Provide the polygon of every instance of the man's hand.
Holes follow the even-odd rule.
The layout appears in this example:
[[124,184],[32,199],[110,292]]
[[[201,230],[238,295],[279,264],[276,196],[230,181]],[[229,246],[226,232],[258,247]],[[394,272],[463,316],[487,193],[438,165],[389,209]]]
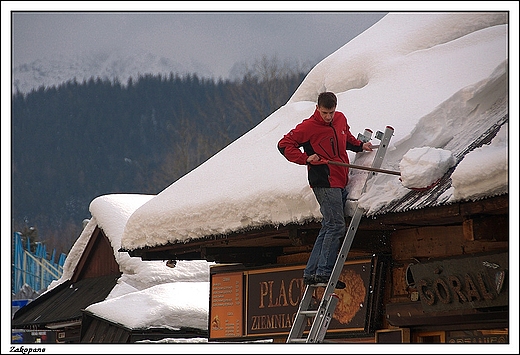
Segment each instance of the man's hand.
[[373,151],[372,145],[371,142],[367,142],[362,144],[362,147],[364,151]]
[[318,154],[311,154],[307,159],[307,163],[309,163],[313,165],[322,164],[327,163],[324,161],[322,161]]

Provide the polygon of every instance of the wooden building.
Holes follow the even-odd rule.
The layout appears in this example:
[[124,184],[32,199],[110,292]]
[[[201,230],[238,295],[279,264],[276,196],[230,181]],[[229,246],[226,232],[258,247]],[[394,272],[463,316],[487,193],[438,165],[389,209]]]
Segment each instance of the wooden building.
[[[156,341],[166,338],[198,338],[207,336],[207,330],[188,327],[145,327],[136,329],[110,320],[102,314],[96,314],[87,310],[89,306],[106,300],[126,270],[125,261],[130,259],[127,254],[116,258],[120,229],[133,210],[152,197],[145,195],[106,195],[96,199],[91,203],[96,206],[95,212],[69,253],[69,258],[66,262],[62,279],[58,280],[59,284],[53,287],[19,310],[14,314],[11,323],[13,343],[132,343],[144,340]],[[164,275],[156,271],[157,280],[167,279],[176,272],[164,265]],[[134,262],[129,267],[133,273],[136,273]],[[144,286],[149,286],[149,282],[143,282]],[[143,277],[155,276],[149,274]],[[147,270],[144,266],[141,270]]]
[[[452,93],[456,99],[440,102],[434,112],[442,118],[437,122],[433,114],[422,117],[425,121],[397,148],[385,155],[395,167],[408,149],[427,146],[426,137],[430,128],[456,121],[452,126],[443,128],[433,144],[452,153],[456,162],[433,187],[422,190],[411,190],[388,198],[370,213],[363,214],[340,277],[348,286],[335,292],[340,299],[325,339],[332,342],[369,343],[509,343],[509,195],[507,169],[507,145],[501,143],[507,138],[509,111],[507,59],[495,68],[494,74],[478,84]],[[253,164],[227,168],[223,179],[213,178],[220,185],[209,183],[201,187],[200,179],[232,160],[238,162],[245,147],[274,150],[283,133],[277,131],[286,121],[290,106],[281,115],[273,114],[258,133],[243,136],[239,143],[240,150],[223,151],[194,171],[181,179],[156,197],[154,203],[129,218],[127,240],[123,234],[124,251],[143,260],[183,260],[200,259],[219,263],[211,269],[209,333],[209,341],[240,341],[258,339],[270,339],[285,343],[304,291],[303,271],[321,224],[310,219],[303,221],[300,215],[315,217],[309,210],[304,190],[297,191],[283,207],[270,207],[286,197],[281,181],[282,162],[273,163],[272,156],[260,154]],[[493,141],[498,134],[499,154],[492,157],[503,169],[488,181],[497,182],[498,188],[487,186],[471,197],[453,198],[456,190],[452,183],[460,163]],[[215,227],[202,217],[206,207],[216,224],[219,213],[213,209],[216,196],[223,199],[223,205],[236,214]],[[270,194],[273,190],[277,195],[265,199],[265,216],[250,206],[259,199],[250,192]],[[272,185],[256,188],[262,181],[247,175],[247,168],[260,175],[262,166]],[[208,203],[203,196],[219,189],[231,194],[236,183],[241,189],[227,204],[228,195],[215,193]],[[285,220],[276,214],[301,207],[296,224],[292,215]],[[205,207],[197,211],[198,205],[180,200],[200,189],[196,202]],[[369,197],[376,196],[384,185],[373,183],[367,190]],[[303,85],[297,90],[312,92],[313,84],[324,79],[312,77],[307,86]],[[196,222],[192,223],[188,211],[194,211]],[[212,234],[214,230],[230,230],[225,234]],[[240,184],[228,176],[241,177]],[[171,202],[179,197],[178,206]],[[425,92],[435,90],[432,85]]]
[[[330,327],[327,337],[339,342],[408,342],[412,343],[447,342],[508,342],[509,312],[508,294],[509,230],[509,207],[508,194],[471,202],[464,202],[404,212],[387,213],[376,218],[362,218],[344,269],[346,278],[359,268],[356,276],[364,285],[364,297],[354,309],[364,312],[361,319]],[[286,339],[303,290],[302,272],[320,225],[308,224],[273,228],[269,227],[223,236],[215,236],[183,243],[134,250],[129,253],[147,260],[160,259],[204,259],[222,264],[211,268],[210,322],[233,325],[227,332],[214,324],[210,323],[210,341],[256,339],[269,337],[281,342]],[[222,302],[222,294],[242,300],[238,308],[232,301]],[[287,315],[283,321],[274,315]],[[350,299],[354,295],[346,294],[344,299]],[[263,311],[255,315],[252,309]]]
[[[422,191],[410,190],[407,195],[391,202],[374,215],[362,217],[340,279],[347,284],[347,289],[335,291],[341,297],[325,340],[336,342],[367,343],[509,343],[509,192],[478,199],[442,203],[440,197],[450,188],[453,166],[434,187]],[[286,340],[304,290],[302,272],[321,225],[314,222],[281,226],[265,226],[223,235],[209,235],[198,239],[126,250],[130,255],[145,260],[202,259],[219,263],[211,269],[209,341],[239,341],[270,338],[279,343]],[[456,153],[460,157],[490,141],[507,121],[507,112],[502,111],[475,141],[458,142]]]
[[79,342],[83,314],[82,310],[94,303],[102,301],[106,298],[115,285],[120,275],[119,267],[115,259],[112,247],[103,230],[96,226],[77,265],[71,278],[41,295],[30,303],[20,309],[14,314],[11,324],[13,337],[21,337],[20,342],[53,342],[74,343]]

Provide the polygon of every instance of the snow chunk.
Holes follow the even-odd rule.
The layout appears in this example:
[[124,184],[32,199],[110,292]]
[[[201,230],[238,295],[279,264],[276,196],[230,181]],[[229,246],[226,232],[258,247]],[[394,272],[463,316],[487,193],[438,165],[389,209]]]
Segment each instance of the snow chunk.
[[456,164],[456,160],[451,151],[437,148],[425,147],[410,149],[403,157],[399,165],[401,173],[401,180],[403,185],[408,188],[426,188],[430,186],[440,179],[448,170]]

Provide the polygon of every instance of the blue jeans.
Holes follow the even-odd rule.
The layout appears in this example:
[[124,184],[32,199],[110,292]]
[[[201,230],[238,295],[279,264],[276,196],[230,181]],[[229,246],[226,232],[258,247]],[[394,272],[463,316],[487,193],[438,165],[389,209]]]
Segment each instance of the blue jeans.
[[322,188],[314,187],[313,191],[320,206],[320,211],[323,217],[322,222],[322,226],[315,242],[304,272],[304,277],[313,275],[330,277],[338,254],[340,244],[340,240],[345,236],[346,230],[346,226],[344,208],[347,196],[346,189],[336,188]]

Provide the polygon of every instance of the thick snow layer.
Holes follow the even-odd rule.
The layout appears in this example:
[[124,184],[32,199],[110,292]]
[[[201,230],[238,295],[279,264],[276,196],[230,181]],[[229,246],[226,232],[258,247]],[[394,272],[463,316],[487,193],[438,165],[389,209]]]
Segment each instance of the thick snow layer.
[[172,329],[179,329],[183,327],[191,327],[196,329],[207,330],[208,322],[209,282],[171,282],[154,286],[143,290],[126,294],[93,304],[86,308],[86,311],[103,316],[103,318],[116,323],[122,324],[131,329],[143,329],[157,327],[166,327]]
[[[124,249],[132,249],[194,239],[267,225],[282,225],[322,219],[319,209],[307,181],[306,167],[288,162],[276,149],[277,141],[292,128],[313,113],[318,93],[324,90],[334,91],[338,97],[338,110],[344,112],[354,135],[368,128],[375,132],[383,130],[388,125],[396,129],[381,168],[397,170],[404,155],[411,149],[425,147],[444,149],[455,153],[465,147],[498,117],[506,115],[508,104],[508,21],[506,13],[408,13],[389,13],[373,26],[322,61],[310,72],[288,102],[247,133],[137,209],[126,223],[121,242]],[[351,199],[358,199],[368,213],[374,213],[390,201],[404,195],[409,191],[396,176],[380,174],[371,179],[365,193],[361,193],[367,175],[351,170],[351,181],[347,187]],[[488,196],[506,188],[508,181],[488,175],[489,179],[480,179],[480,195]],[[504,149],[475,151],[474,160],[484,159],[500,166],[506,164]],[[370,164],[375,152],[351,154],[351,162]],[[471,187],[464,184],[455,184],[449,192],[460,199]],[[478,168],[479,164],[471,164],[475,176],[488,172]],[[424,176],[423,167],[417,166],[416,176]]]
[[476,149],[465,156],[451,176],[453,189],[453,201],[460,200],[476,200],[484,197],[506,193],[508,190],[508,172],[507,125],[504,125],[497,135],[490,144]]
[[186,261],[177,261],[174,268],[167,267],[165,261],[144,261],[139,258],[129,256],[128,252],[119,252],[124,226],[132,213],[141,205],[151,200],[155,196],[134,194],[112,194],[98,197],[91,202],[90,209],[92,217],[68,253],[61,278],[50,285],[47,292],[72,277],[74,271],[97,225],[102,229],[110,242],[113,249],[115,258],[122,274],[117,283],[105,300],[87,307],[86,309],[99,317],[121,324],[130,329],[144,329],[157,326],[175,329],[182,327],[192,327],[198,329],[207,329],[209,293],[209,268],[213,264],[202,260]]
[[436,148],[426,147],[410,149],[403,157],[399,164],[401,176],[401,180],[404,186],[408,188],[416,188],[420,189],[429,187],[436,183],[448,170],[456,164],[456,160],[451,151]]

